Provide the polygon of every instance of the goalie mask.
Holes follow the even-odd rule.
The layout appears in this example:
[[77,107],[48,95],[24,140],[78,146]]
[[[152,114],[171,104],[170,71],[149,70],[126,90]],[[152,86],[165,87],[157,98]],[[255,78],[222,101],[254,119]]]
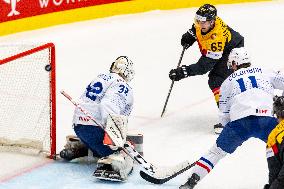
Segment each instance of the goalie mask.
[[275,96],[273,99],[274,103],[273,104],[273,113],[276,114],[277,118],[278,117],[284,118],[284,96]]
[[134,70],[133,63],[127,56],[119,56],[112,64],[110,68],[110,72],[119,74],[128,82],[132,80],[135,74]]
[[236,48],[232,49],[232,50],[229,55],[227,65],[228,69],[232,69],[232,65],[233,63],[237,65],[238,66],[242,65],[243,64],[247,64],[249,63],[250,65],[251,60],[249,55],[245,48],[243,47],[239,48]]

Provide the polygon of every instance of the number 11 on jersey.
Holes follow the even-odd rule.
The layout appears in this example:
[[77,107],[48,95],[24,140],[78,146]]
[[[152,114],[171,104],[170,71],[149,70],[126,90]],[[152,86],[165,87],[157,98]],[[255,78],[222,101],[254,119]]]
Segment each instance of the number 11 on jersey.
[[[239,82],[238,83],[240,87],[242,93],[243,92],[247,90],[245,86],[245,84],[243,78],[241,78],[235,81]],[[248,77],[251,83],[253,88],[258,88],[258,87],[255,76],[250,76]]]

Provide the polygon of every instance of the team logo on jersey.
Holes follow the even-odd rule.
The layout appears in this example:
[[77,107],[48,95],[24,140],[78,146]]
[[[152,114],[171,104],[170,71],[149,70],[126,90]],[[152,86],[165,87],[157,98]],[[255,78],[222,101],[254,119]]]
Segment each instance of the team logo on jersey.
[[216,33],[215,33],[211,35],[211,39],[213,40],[216,39],[217,35]]
[[3,1],[11,5],[11,10],[9,14],[6,16],[10,17],[15,15],[19,15],[21,13],[16,10],[16,6],[17,2],[21,1],[19,0],[5,0]]
[[268,110],[266,109],[256,109],[256,113],[261,114],[267,114],[268,112]]
[[88,122],[90,121],[90,118],[89,117],[85,117],[79,116],[79,121]]

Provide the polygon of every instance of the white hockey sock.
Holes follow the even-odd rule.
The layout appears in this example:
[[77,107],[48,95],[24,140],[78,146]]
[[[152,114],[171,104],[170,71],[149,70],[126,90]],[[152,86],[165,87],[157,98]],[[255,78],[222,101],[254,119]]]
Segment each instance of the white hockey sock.
[[204,178],[214,167],[219,161],[227,155],[227,153],[220,148],[215,144],[214,144],[205,155],[204,155],[197,161],[195,166],[192,169],[192,174],[195,173],[200,176],[200,180]]

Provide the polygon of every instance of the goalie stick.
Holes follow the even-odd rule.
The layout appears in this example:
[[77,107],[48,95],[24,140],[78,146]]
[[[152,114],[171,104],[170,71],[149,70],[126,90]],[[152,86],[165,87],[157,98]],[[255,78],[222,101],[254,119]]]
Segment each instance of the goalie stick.
[[[192,167],[193,165],[187,161],[171,167],[161,168],[163,167],[156,167],[152,164],[148,162],[134,149],[127,143],[125,143],[121,149],[127,154],[142,167],[145,171],[141,171],[140,174],[142,178],[146,180],[155,184],[162,184],[182,173]],[[94,121],[98,126],[105,130],[103,126],[97,123],[93,116],[78,103],[68,94],[64,91],[61,91],[61,94],[65,97],[71,102],[90,119]],[[116,145],[116,141],[112,138],[113,141]]]

